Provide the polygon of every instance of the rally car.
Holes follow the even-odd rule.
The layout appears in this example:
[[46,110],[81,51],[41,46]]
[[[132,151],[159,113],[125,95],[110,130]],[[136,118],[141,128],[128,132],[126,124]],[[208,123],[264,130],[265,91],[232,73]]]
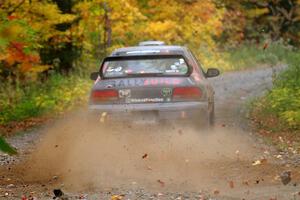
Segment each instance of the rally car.
[[146,42],[141,42],[139,46],[122,48],[116,50],[109,56],[104,59],[101,65],[100,70],[91,74],[91,79],[95,81],[90,93],[89,108],[89,113],[96,119],[100,121],[116,121],[118,120],[136,123],[143,122],[154,122],[182,120],[192,121],[196,124],[200,124],[203,122],[211,126],[214,124],[214,92],[212,87],[207,80],[207,78],[214,77],[219,75],[219,69],[211,68],[205,72],[202,66],[193,54],[187,47],[166,45],[162,42],[158,41],[148,41]]

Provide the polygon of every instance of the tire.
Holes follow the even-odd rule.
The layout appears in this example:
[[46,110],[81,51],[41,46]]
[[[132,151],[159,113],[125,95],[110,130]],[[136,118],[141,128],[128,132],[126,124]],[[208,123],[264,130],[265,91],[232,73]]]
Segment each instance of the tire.
[[201,133],[202,135],[203,133],[205,134],[209,133],[211,129],[212,130],[213,129],[215,121],[215,113],[214,102],[212,101],[213,102],[208,102],[207,113],[206,111],[206,115],[203,119],[203,113],[198,115],[200,116],[196,118],[197,119],[193,121],[193,126],[196,131]]
[[213,101],[211,102],[209,102],[208,105],[208,126],[209,128],[213,128],[215,124],[215,106]]

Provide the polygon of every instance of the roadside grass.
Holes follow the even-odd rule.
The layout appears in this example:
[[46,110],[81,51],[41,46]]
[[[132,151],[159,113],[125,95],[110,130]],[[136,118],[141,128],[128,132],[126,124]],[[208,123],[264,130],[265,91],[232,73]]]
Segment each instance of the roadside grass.
[[17,150],[9,145],[5,140],[4,138],[0,136],[0,153],[1,151],[10,155],[14,155],[17,154]]
[[91,84],[91,83],[87,77],[83,77],[76,74],[69,76],[65,76],[57,74],[53,74],[47,81],[38,81],[27,83],[23,85],[19,83],[13,83],[9,80],[0,85],[0,136],[2,131],[2,135],[8,134],[6,132],[12,130],[15,128],[20,129],[34,126],[43,122],[46,118],[50,118],[68,111],[72,109],[76,106],[81,105],[87,102],[87,93]]
[[263,136],[268,138],[273,141],[273,144],[282,150],[287,150],[300,153],[300,50],[288,48],[283,52],[280,47],[278,51],[271,51],[278,62],[287,63],[288,68],[275,77],[274,78],[273,83],[274,87],[263,96],[253,101],[251,112],[251,118],[258,132]]
[[274,66],[278,65],[285,62],[287,56],[293,51],[293,47],[284,45],[281,41],[276,42],[263,44],[245,43],[235,48],[226,50],[225,57],[227,63],[231,66],[228,70],[242,70],[244,69],[260,67],[261,65]]

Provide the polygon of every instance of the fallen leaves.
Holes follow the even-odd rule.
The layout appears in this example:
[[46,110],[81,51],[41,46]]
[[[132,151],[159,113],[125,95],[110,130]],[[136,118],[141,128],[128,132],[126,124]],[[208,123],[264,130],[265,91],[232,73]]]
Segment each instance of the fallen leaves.
[[123,195],[113,195],[111,196],[111,200],[122,200],[125,195],[121,194]]
[[262,164],[260,160],[257,160],[253,162],[252,165],[252,166],[261,165]]
[[219,195],[220,193],[220,191],[218,190],[214,190],[213,194],[214,192],[214,195]]
[[266,158],[262,158],[262,159],[254,161],[252,164],[252,166],[255,166],[265,164],[267,163],[267,159]]
[[161,181],[163,180],[158,179],[157,182],[162,186],[160,187],[164,187],[165,186],[165,182]]
[[148,157],[148,154],[146,152],[142,157],[142,159],[144,159]]
[[87,200],[88,199],[88,195],[86,194],[82,194],[78,196],[78,199],[83,200]]
[[[27,199],[26,195],[24,195],[20,198],[23,200],[37,200],[37,198],[31,195],[29,195]],[[55,196],[55,198],[56,198],[56,197]]]
[[257,184],[261,183],[259,182],[261,181],[257,179],[255,182]]
[[243,181],[242,184],[246,186],[249,186],[249,182],[247,181]]
[[233,181],[229,181],[228,183],[230,188],[233,189],[234,187],[234,182]]
[[269,46],[268,42],[267,44],[266,42],[263,47],[263,50],[266,50]]
[[32,118],[28,119],[18,122],[11,122],[5,125],[0,125],[0,132],[4,133],[5,136],[9,136],[13,135],[18,132],[22,132],[38,125],[44,124],[45,122],[49,120],[49,118],[45,117],[39,117],[35,118]]

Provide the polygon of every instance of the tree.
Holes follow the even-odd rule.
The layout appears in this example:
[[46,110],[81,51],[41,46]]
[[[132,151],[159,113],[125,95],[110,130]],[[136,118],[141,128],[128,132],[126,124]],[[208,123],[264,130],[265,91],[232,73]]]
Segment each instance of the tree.
[[46,48],[46,46],[50,46],[56,49],[62,48],[64,42],[72,41],[72,37],[70,31],[62,31],[57,28],[59,25],[73,22],[76,18],[76,15],[62,13],[59,9],[57,5],[46,0],[38,1],[40,0],[10,0],[0,4],[0,75],[4,78],[8,76],[13,77],[18,77],[24,79],[35,79],[39,73],[44,71],[50,68],[52,63],[45,60],[43,56],[43,60],[39,55],[44,55],[41,50]]
[[110,1],[100,0],[95,0],[91,1],[83,1],[78,3],[74,8],[74,12],[79,13],[81,20],[77,28],[74,32],[80,38],[83,45],[84,53],[84,57],[94,56],[98,59],[106,55],[113,49],[118,47],[136,44],[142,36],[141,31],[141,25],[146,18],[140,13],[139,9],[133,1],[129,0],[121,0],[123,1],[115,0]]
[[73,69],[73,64],[76,59],[80,56],[81,47],[82,46],[75,42],[76,38],[72,33],[72,26],[77,25],[79,18],[74,14],[72,9],[76,5],[77,1],[71,0],[52,0],[52,2],[56,4],[58,8],[58,12],[62,15],[73,16],[73,20],[65,21],[56,23],[54,28],[60,34],[54,35],[48,39],[46,43],[40,51],[41,59],[42,57],[43,63],[47,64],[52,65],[56,62],[58,62],[59,71],[67,73]]
[[[251,0],[244,5],[250,7],[249,14],[253,13],[254,14],[249,16],[253,19],[252,24],[259,24],[255,27],[263,29],[263,31],[270,34],[273,40],[277,40],[281,38],[292,41],[292,43],[296,43],[299,44],[298,39],[299,41],[300,21],[300,2],[297,0],[269,0],[259,1]],[[255,11],[255,13],[252,12]]]
[[[257,40],[265,34],[269,35],[273,40],[277,40],[282,38],[294,45],[299,45],[300,21],[300,1],[296,0],[246,0],[242,1],[226,0],[217,0],[218,4],[224,4],[227,10],[236,10],[236,12],[242,12],[247,21],[244,25],[239,27],[243,29],[244,35],[247,39],[256,38]],[[235,24],[238,25],[239,23]]]
[[171,2],[167,0],[144,0],[140,5],[140,9],[143,15],[147,17],[145,22],[142,27],[141,31],[142,35],[141,39],[149,39],[162,40],[170,44],[179,44],[189,46],[205,65],[205,66],[218,65],[214,62],[222,60],[217,57],[216,45],[215,38],[220,36],[223,30],[222,27],[222,20],[224,12],[224,9],[217,8],[214,2],[210,0],[199,0],[173,1]]

